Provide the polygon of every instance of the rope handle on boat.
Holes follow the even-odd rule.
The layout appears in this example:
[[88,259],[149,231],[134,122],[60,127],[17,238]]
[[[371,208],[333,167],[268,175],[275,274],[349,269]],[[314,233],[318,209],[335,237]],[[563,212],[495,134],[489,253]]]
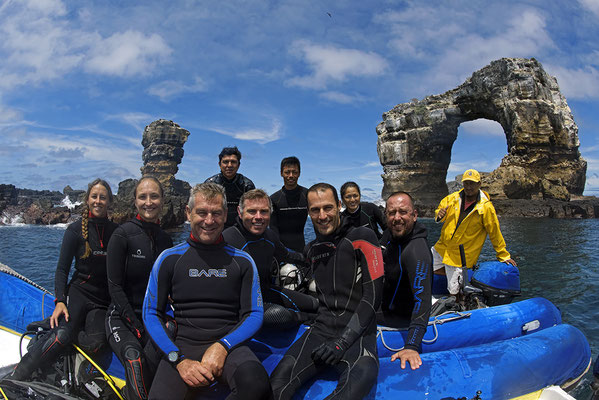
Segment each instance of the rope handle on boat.
[[100,367],[80,348],[77,345],[73,344],[73,345],[77,351],[95,367],[102,375],[112,390],[113,390],[120,400],[124,400],[124,399],[120,393],[113,379]]
[[[434,333],[434,338],[429,340],[423,339],[421,341],[428,344],[433,343],[438,339],[438,330],[437,325],[470,317],[473,313],[467,313],[456,311],[449,311],[451,312],[446,312],[437,316],[435,316],[433,320],[428,322],[429,327],[432,324]],[[380,336],[381,338],[381,342],[385,348],[391,351],[396,352],[403,350],[404,348],[395,349],[387,345],[385,341],[383,332],[390,331],[399,331],[402,329],[380,326],[377,329],[377,337]],[[450,314],[456,314],[455,316],[447,318],[441,319],[437,318]]]

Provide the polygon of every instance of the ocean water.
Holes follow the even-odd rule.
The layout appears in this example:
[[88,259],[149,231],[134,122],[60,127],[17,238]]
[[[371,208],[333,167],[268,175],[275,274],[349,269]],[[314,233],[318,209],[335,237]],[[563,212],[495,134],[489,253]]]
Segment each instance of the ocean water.
[[[520,267],[522,298],[545,297],[561,309],[563,321],[579,328],[586,336],[590,344],[594,361],[599,353],[599,219],[587,220],[570,220],[503,218],[499,221],[509,250]],[[21,225],[17,226],[0,226],[0,261],[52,291],[54,287],[54,274],[65,226],[42,226]],[[590,399],[591,393],[589,386],[593,375],[589,372],[580,386],[571,395],[580,400]],[[429,230],[429,243],[433,244],[438,239],[441,226],[430,219],[421,220]],[[494,250],[487,239],[479,261],[494,260]],[[186,239],[189,233],[189,225],[185,225],[180,231],[171,233],[176,244]],[[305,234],[310,241],[314,236],[311,223],[307,223]]]

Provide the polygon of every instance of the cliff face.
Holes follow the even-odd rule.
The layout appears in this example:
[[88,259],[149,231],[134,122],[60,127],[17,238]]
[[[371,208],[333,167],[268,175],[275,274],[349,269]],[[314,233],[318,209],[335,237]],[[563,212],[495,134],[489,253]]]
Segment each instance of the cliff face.
[[[142,137],[142,144],[144,148],[142,155],[143,165],[141,169],[142,176],[152,176],[157,178],[163,185],[165,197],[165,201],[161,218],[161,225],[165,228],[170,228],[178,226],[184,223],[186,219],[185,210],[191,187],[187,182],[175,179],[175,175],[178,171],[178,167],[184,155],[183,147],[190,133],[172,121],[160,119],[145,127]],[[134,195],[133,191],[137,181],[136,179],[128,179],[119,183],[118,193],[113,214],[113,219],[120,224],[137,214],[134,207]]]
[[587,163],[579,154],[578,130],[565,98],[560,92],[556,79],[548,75],[537,60],[504,58],[496,61],[476,72],[460,86],[445,93],[398,105],[383,115],[383,120],[376,128],[378,137],[377,146],[379,157],[384,170],[383,178],[384,184],[382,196],[385,200],[395,190],[409,191],[423,205],[436,205],[448,192],[445,179],[451,156],[451,148],[457,137],[458,126],[463,122],[484,118],[498,122],[502,126],[506,136],[508,154],[503,159],[500,166],[482,179],[483,189],[489,192],[493,199],[543,199],[570,200],[571,195],[583,195]]

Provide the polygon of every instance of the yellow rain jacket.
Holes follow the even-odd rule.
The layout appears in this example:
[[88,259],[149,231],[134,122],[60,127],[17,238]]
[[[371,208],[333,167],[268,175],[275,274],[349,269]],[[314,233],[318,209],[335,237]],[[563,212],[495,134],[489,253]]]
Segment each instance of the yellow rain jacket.
[[512,257],[506,249],[506,244],[501,232],[496,212],[486,192],[480,190],[480,198],[472,210],[463,220],[456,230],[456,227],[460,213],[462,199],[460,195],[463,189],[443,198],[435,211],[435,219],[440,209],[448,207],[445,217],[439,222],[444,221],[439,240],[434,246],[436,250],[443,258],[443,263],[451,266],[462,267],[459,249],[460,244],[464,245],[467,267],[471,268],[477,261],[487,235],[488,234],[499,261],[504,262]]

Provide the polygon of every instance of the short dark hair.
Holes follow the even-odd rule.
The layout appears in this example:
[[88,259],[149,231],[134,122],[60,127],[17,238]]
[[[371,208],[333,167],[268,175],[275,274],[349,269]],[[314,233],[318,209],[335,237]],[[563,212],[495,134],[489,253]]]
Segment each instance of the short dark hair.
[[281,172],[283,172],[284,167],[287,166],[297,165],[299,173],[300,171],[301,173],[301,167],[300,162],[298,158],[294,156],[289,156],[291,157],[286,157],[282,159],[280,167]]
[[386,209],[386,204],[388,200],[389,199],[394,196],[400,195],[404,195],[408,197],[410,201],[411,205],[413,209],[416,209],[413,197],[407,192],[403,191],[395,191],[389,196],[385,202],[385,207]]
[[308,189],[307,194],[311,192],[323,192],[326,190],[331,190],[333,194],[335,202],[337,205],[339,203],[339,199],[337,191],[335,187],[327,183],[325,183],[321,182],[313,185]]
[[340,191],[341,196],[343,197],[345,193],[349,188],[353,187],[359,192],[357,193],[361,195],[360,189],[357,183],[356,183],[352,181],[347,181],[349,182],[346,182],[341,186]]
[[225,156],[235,155],[236,156],[238,161],[240,161],[242,156],[241,153],[236,146],[232,146],[234,147],[224,147],[221,151],[219,155],[219,162],[223,160],[221,159]]

